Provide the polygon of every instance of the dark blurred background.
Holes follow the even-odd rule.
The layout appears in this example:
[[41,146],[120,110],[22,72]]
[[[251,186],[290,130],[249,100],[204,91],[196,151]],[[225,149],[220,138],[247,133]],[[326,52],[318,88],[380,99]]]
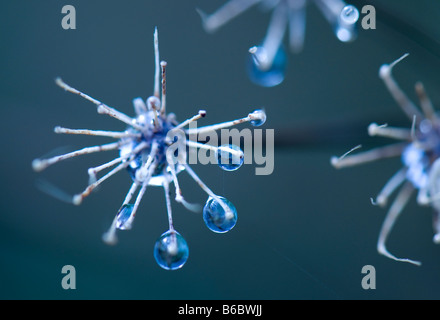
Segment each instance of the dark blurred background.
[[[399,256],[423,261],[422,267],[392,261],[376,253],[377,236],[387,210],[372,206],[370,200],[401,165],[398,158],[338,171],[329,165],[331,155],[340,155],[361,142],[366,150],[388,141],[367,137],[367,125],[373,121],[401,126],[410,126],[378,77],[378,68],[407,52],[411,55],[396,67],[394,74],[405,91],[415,100],[414,83],[421,79],[436,106],[440,108],[440,27],[440,2],[435,0],[411,1],[392,0],[368,1],[377,8],[377,30],[360,31],[355,43],[343,44],[336,39],[329,25],[314,5],[308,6],[305,48],[301,54],[288,54],[289,63],[285,81],[276,88],[261,88],[248,81],[245,69],[248,48],[261,41],[266,31],[270,15],[253,8],[212,35],[205,33],[195,7],[210,13],[222,5],[224,1],[112,1],[3,1],[0,18],[2,138],[0,241],[0,299],[440,299],[440,247],[433,244],[431,209],[417,206],[414,196],[395,226],[388,241],[390,251]],[[60,76],[69,84],[132,116],[132,98],[149,97],[153,90],[153,29],[159,28],[160,58],[168,62],[168,109],[184,120],[203,108],[209,112],[203,123],[211,124],[241,117],[257,107],[265,106],[268,117],[265,127],[276,129],[275,170],[271,176],[254,176],[254,166],[246,165],[234,173],[224,172],[214,165],[193,167],[207,185],[235,204],[239,215],[236,227],[227,234],[215,234],[206,228],[201,215],[189,212],[176,202],[172,203],[175,226],[188,242],[191,257],[183,268],[173,272],[162,270],[152,257],[155,240],[168,228],[162,188],[149,188],[142,202],[132,231],[119,234],[119,244],[112,248],[101,242],[101,234],[107,230],[131,183],[125,171],[112,178],[78,207],[58,201],[39,191],[35,185],[38,179],[48,180],[72,194],[83,190],[87,182],[87,168],[106,162],[116,153],[95,154],[60,163],[39,174],[32,172],[31,161],[59,147],[69,150],[110,141],[95,137],[56,135],[52,129],[57,125],[73,128],[124,130],[124,125],[113,119],[97,114],[94,105],[62,90],[54,84],[54,77]],[[179,177],[187,200],[204,204],[207,195],[183,172]],[[75,5],[77,30],[63,30],[61,9],[65,4]],[[61,268],[69,264],[76,267],[77,290],[63,290]],[[364,290],[361,286],[363,265],[374,265],[377,275],[376,290]],[[360,7],[367,2],[354,1]]]

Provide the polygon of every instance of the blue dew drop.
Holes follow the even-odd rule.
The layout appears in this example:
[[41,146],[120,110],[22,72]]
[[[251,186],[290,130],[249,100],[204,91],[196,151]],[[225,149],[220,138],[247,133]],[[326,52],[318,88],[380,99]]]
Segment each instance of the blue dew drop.
[[216,153],[217,162],[220,168],[226,171],[234,171],[240,168],[244,161],[244,155],[242,150],[238,146],[230,144],[226,144],[221,146],[217,148]]
[[159,266],[166,270],[175,270],[181,268],[185,264],[187,260],[189,255],[189,251],[188,246],[186,241],[177,231],[173,230],[169,230],[161,235],[160,237],[156,242],[154,248],[154,255],[155,259]]
[[340,14],[340,18],[344,23],[349,24],[351,25],[356,23],[358,21],[359,17],[359,12],[355,6],[351,5],[346,5],[342,10]]
[[285,75],[287,60],[285,51],[281,45],[274,58],[272,65],[268,68],[262,68],[262,65],[259,61],[259,59],[264,59],[265,54],[265,50],[262,46],[257,46],[250,49],[251,54],[249,58],[248,65],[248,75],[251,81],[256,84],[265,87],[272,87],[278,85],[284,81]]
[[259,109],[254,111],[249,115],[256,118],[256,120],[252,120],[250,121],[251,125],[257,127],[263,125],[266,121],[267,116],[264,110]]
[[134,206],[133,204],[126,204],[122,206],[117,215],[116,226],[118,229],[123,230],[127,230],[131,229],[132,225],[132,219],[130,219]]
[[229,210],[225,211],[221,204],[211,197],[209,197],[204,207],[203,212],[203,218],[208,228],[212,231],[218,233],[224,233],[230,230],[235,226],[237,219],[237,212],[235,207],[230,201],[223,197],[219,197],[224,203],[228,208]]
[[429,165],[429,159],[424,150],[419,148],[413,143],[410,143],[404,150],[402,154],[402,161],[407,168],[406,178],[411,181],[414,186],[419,189],[425,188],[427,186],[429,178],[428,179]]

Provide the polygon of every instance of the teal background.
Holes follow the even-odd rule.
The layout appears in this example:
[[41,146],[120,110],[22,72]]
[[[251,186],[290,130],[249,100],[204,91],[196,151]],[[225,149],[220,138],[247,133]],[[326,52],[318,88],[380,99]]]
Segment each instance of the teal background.
[[[378,68],[407,52],[411,55],[395,68],[395,77],[411,98],[416,99],[413,88],[415,81],[422,80],[436,107],[440,107],[440,30],[439,26],[440,2],[435,0],[412,1],[388,0],[367,2],[378,7],[377,30],[360,30],[356,43],[342,44],[336,40],[328,23],[314,6],[308,7],[305,49],[298,55],[288,54],[289,65],[285,81],[276,88],[260,88],[250,83],[245,72],[246,50],[263,39],[270,15],[253,8],[212,35],[204,33],[195,7],[211,13],[225,1],[144,1],[37,1],[3,1],[0,16],[0,90],[1,120],[0,295],[0,299],[440,299],[440,247],[432,243],[432,210],[418,206],[413,198],[397,223],[388,241],[389,250],[399,256],[422,260],[422,267],[391,261],[376,253],[376,241],[386,210],[371,205],[370,200],[401,165],[398,158],[338,171],[329,165],[331,155],[340,155],[361,142],[366,149],[389,142],[367,136],[367,125],[373,121],[402,126],[411,126],[378,78]],[[109,180],[78,207],[58,201],[37,190],[34,183],[42,177],[72,194],[84,189],[87,182],[87,168],[106,162],[112,157],[108,153],[86,156],[58,164],[39,174],[32,171],[31,160],[59,147],[68,146],[68,150],[110,141],[105,139],[53,134],[53,127],[123,130],[125,126],[113,119],[97,114],[93,105],[56,87],[53,79],[60,75],[67,83],[130,115],[134,114],[130,100],[141,95],[145,99],[152,94],[154,68],[152,35],[158,25],[161,59],[168,61],[167,107],[182,121],[204,108],[209,113],[202,123],[211,124],[241,117],[257,107],[265,106],[268,117],[265,128],[274,128],[276,137],[275,170],[271,176],[254,176],[254,166],[246,165],[236,172],[223,172],[216,166],[193,166],[196,173],[216,192],[232,201],[238,210],[238,225],[228,234],[214,234],[205,227],[201,214],[194,214],[173,201],[174,226],[188,241],[191,256],[183,269],[171,272],[160,269],[153,258],[154,241],[168,228],[162,188],[149,188],[142,202],[132,231],[120,234],[118,246],[109,247],[102,243],[101,235],[109,226],[131,183],[128,174],[122,173]],[[204,203],[207,197],[184,172],[179,177],[188,201]],[[77,289],[65,291],[61,286],[61,268],[68,264],[76,267]],[[63,30],[61,8],[67,4],[75,5],[77,15],[77,30]],[[364,265],[374,265],[377,275],[376,290],[363,291],[361,270]],[[379,9],[399,18],[403,24],[389,23]]]

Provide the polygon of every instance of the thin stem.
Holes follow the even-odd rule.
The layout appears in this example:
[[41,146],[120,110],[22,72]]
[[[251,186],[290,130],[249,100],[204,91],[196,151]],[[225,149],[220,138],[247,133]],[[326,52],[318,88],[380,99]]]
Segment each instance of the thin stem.
[[128,204],[131,200],[133,195],[137,189],[139,185],[139,183],[138,181],[134,181],[131,186],[126,196],[122,205],[122,206]]
[[170,202],[169,187],[169,182],[166,180],[164,180],[163,185],[164,190],[165,194],[166,204],[168,217],[169,227],[169,231],[174,231],[172,216],[171,201]]
[[147,160],[136,172],[135,177],[138,181],[142,182],[150,175],[152,175],[151,168],[156,156],[158,149],[158,144],[155,140],[151,146],[151,150]]
[[243,158],[243,152],[240,150],[235,150],[231,148],[227,147],[221,147],[214,146],[207,144],[203,144],[195,141],[187,140],[186,139],[186,144],[191,148],[199,148],[212,151],[212,152],[216,152],[221,148],[222,150],[223,151],[231,154],[235,157]]
[[255,57],[258,63],[261,70],[268,70],[272,65],[276,55],[280,47],[285,33],[288,20],[288,9],[283,1],[280,4],[276,6],[273,12],[265,38],[262,45],[263,53],[260,57],[256,52],[257,56]]
[[112,176],[128,166],[129,162],[124,162],[126,163],[122,163],[109,172],[105,175],[95,182],[91,184],[81,193],[74,196],[73,197],[73,202],[76,206],[77,205],[81,204],[84,198],[88,196],[93,190],[103,182]]
[[147,147],[147,143],[141,143],[134,149],[126,155],[125,156],[128,160],[122,163],[112,170],[95,182],[91,183],[81,194],[73,196],[73,200],[74,204],[79,205],[85,197],[87,197],[91,192],[92,191],[104,181],[116,173],[127,167],[136,155],[139,152]]
[[385,124],[386,125],[379,125],[375,123],[371,123],[368,128],[368,132],[370,136],[379,136],[396,139],[399,140],[405,140],[410,141],[412,140],[412,136],[411,132],[412,130],[405,128],[401,128],[389,127]]
[[389,196],[404,182],[406,178],[407,168],[405,167],[400,170],[389,179],[378,195],[376,199],[376,203],[380,206],[384,206],[387,204]]
[[159,100],[160,96],[159,94],[160,76],[160,63],[159,50],[158,31],[156,26],[154,33],[154,47],[155,65],[155,69],[154,88],[154,96],[158,98]]
[[34,171],[41,171],[45,169],[49,166],[61,161],[67,159],[86,154],[89,154],[97,152],[114,150],[119,148],[125,142],[120,141],[112,143],[103,145],[88,147],[78,150],[62,155],[57,156],[47,159],[37,159],[33,160],[32,164]]
[[[204,110],[199,110],[198,114],[184,121],[172,129],[175,130],[181,129],[185,127],[191,123],[198,120],[199,119],[206,116],[206,111]],[[190,131],[189,129],[188,131]]]
[[89,101],[99,106],[103,103],[82,92],[68,85],[59,77],[58,76],[55,80],[55,83],[63,89],[74,94],[76,94]]
[[331,157],[331,164],[337,169],[346,167],[355,166],[361,164],[371,162],[380,159],[393,157],[401,155],[402,151],[409,143],[398,143],[374,149],[354,155],[347,156],[338,158],[339,157]]
[[98,136],[109,137],[118,139],[130,137],[133,138],[140,138],[142,134],[136,133],[131,133],[126,131],[122,132],[110,131],[95,130],[81,129],[71,129],[58,126],[54,128],[54,132],[58,134],[72,134],[85,135]]
[[235,120],[207,126],[196,128],[187,129],[186,132],[188,134],[197,134],[204,133],[230,127],[243,123],[248,122],[252,120],[249,116],[243,118]]
[[141,131],[143,127],[136,124],[134,119],[120,112],[113,108],[112,108],[82,92],[70,86],[63,82],[62,78],[56,78],[55,82],[59,86],[65,90],[72,93],[76,94],[89,101],[97,105],[97,109],[98,113],[102,114],[106,114],[117,119],[118,120],[123,122]]
[[421,262],[407,259],[398,258],[390,253],[387,249],[385,243],[396,221],[401,213],[403,209],[406,205],[411,195],[414,190],[412,183],[407,181],[398,194],[389,211],[385,219],[381,228],[377,245],[377,249],[379,253],[391,259],[402,262],[407,262],[419,266],[421,265]]
[[225,204],[223,200],[222,200],[215,194],[212,191],[198,176],[187,163],[183,164],[186,170],[190,175],[193,179],[201,188],[204,191],[211,197],[221,205],[225,212],[225,214],[230,214],[232,213],[230,208]]
[[142,150],[146,148],[149,145],[145,142],[142,142],[137,146],[130,152],[122,156],[97,167],[89,168],[88,171],[90,178],[96,178],[96,173],[97,173],[102,170],[112,166],[116,164],[129,158],[134,156]]
[[215,12],[210,15],[208,15],[198,8],[197,11],[201,17],[204,28],[207,32],[213,32],[254,5],[262,1],[263,0],[231,0],[226,3]]
[[340,0],[314,0],[315,3],[329,23],[332,24],[336,23],[337,20],[340,13],[344,7],[345,5],[344,1]]
[[110,116],[120,121],[125,123],[130,126],[140,131],[141,131],[145,128],[142,126],[137,124],[134,118],[132,118],[117,110],[106,105],[102,104],[100,104],[97,109],[98,114],[105,114]]
[[162,69],[162,92],[161,107],[160,112],[162,116],[166,114],[166,69],[167,63],[164,61],[163,60],[160,64],[160,65]]
[[142,182],[142,186],[138,194],[134,204],[132,212],[130,218],[130,224],[134,220],[137,210],[139,206],[140,202],[144,195],[147,187],[155,169],[156,169],[157,165],[153,162],[149,167],[149,169],[147,175],[143,181]]
[[[200,211],[200,205],[196,204],[189,203],[184,199],[182,191],[179,184],[175,167],[172,153],[173,153],[171,149],[167,149],[166,155],[169,169],[172,177],[176,192],[175,200],[185,206],[188,210],[196,212]],[[170,150],[170,152],[167,151]]]
[[426,118],[432,120],[436,120],[437,118],[434,107],[432,103],[425,90],[423,83],[419,82],[417,82],[415,86],[415,89],[419,99],[422,110]]
[[291,4],[289,7],[288,17],[289,23],[289,42],[291,51],[296,53],[301,51],[303,47],[304,42],[306,22],[305,5],[306,5],[304,0],[301,0],[295,5]]
[[[195,141],[187,140],[185,141],[186,145],[191,148],[198,148],[208,150],[214,152],[215,152],[219,149],[218,148],[217,146],[213,146],[208,144],[203,144]],[[232,149],[231,149],[231,151],[237,151]]]
[[382,65],[379,71],[379,76],[384,82],[390,93],[407,116],[412,120],[415,115],[419,123],[424,117],[414,104],[403,91],[402,91],[392,75],[392,70],[395,65],[404,59],[409,55],[407,53],[389,65],[387,64]]
[[139,97],[134,99],[133,98],[133,103],[136,115],[138,115],[138,116],[147,112],[147,107],[143,99]]
[[[126,196],[121,208],[130,202],[134,193],[142,182],[142,186],[138,194],[133,207],[130,217],[124,225],[126,229],[130,229],[133,221],[135,217],[137,209],[144,194],[151,178],[156,167],[153,162],[155,155],[157,151],[157,144],[153,144],[149,157],[147,161],[141,168],[137,170],[137,173],[146,167],[147,169],[142,181],[138,179],[135,180]],[[103,241],[108,244],[115,244],[117,241],[116,234],[117,220],[120,209],[114,219],[109,229],[103,236]],[[128,165],[130,161],[128,161],[120,165],[128,164]]]

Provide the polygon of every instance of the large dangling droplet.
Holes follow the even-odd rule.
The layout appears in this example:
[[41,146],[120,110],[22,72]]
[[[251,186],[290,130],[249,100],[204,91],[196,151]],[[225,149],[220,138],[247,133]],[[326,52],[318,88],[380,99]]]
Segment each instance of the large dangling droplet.
[[219,233],[224,233],[230,230],[235,226],[237,219],[237,213],[236,209],[232,203],[223,197],[219,197],[224,203],[228,209],[225,211],[221,204],[213,198],[209,197],[207,201],[203,210],[203,218],[208,228],[214,232]]
[[220,168],[226,171],[234,171],[241,167],[244,161],[244,155],[242,150],[238,146],[230,144],[226,144],[221,146],[217,148],[216,153],[217,162]]
[[156,242],[154,248],[154,256],[156,261],[161,268],[168,270],[175,270],[181,268],[186,262],[188,258],[189,252],[187,243],[183,237],[177,232],[173,230],[169,230],[161,235],[161,236]]
[[126,204],[122,206],[117,215],[116,225],[116,229],[117,228],[121,230],[127,230],[131,229],[132,225],[132,219],[130,219],[134,206],[133,204]]
[[251,54],[249,58],[248,65],[248,75],[251,81],[256,84],[265,87],[272,87],[280,84],[284,80],[287,62],[285,50],[280,46],[274,58],[272,64],[268,68],[264,68],[264,63],[259,62],[262,58],[264,61],[266,54],[264,48],[260,46],[256,46],[251,49]]

